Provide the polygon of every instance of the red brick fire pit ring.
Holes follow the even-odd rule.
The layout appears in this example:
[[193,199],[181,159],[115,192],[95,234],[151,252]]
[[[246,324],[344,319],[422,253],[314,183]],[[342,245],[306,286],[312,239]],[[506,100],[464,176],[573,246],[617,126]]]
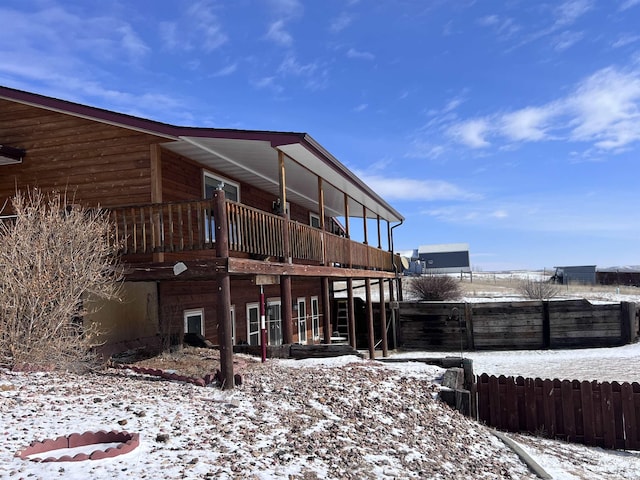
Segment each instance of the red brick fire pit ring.
[[[25,460],[40,462],[70,462],[111,458],[131,452],[139,446],[139,434],[122,431],[111,431],[107,432],[102,430],[95,432],[75,433],[65,436],[61,436],[54,439],[47,439],[37,442],[33,442],[27,447],[17,452],[15,456]],[[115,447],[111,447],[104,449],[97,449],[90,453],[79,453],[73,456],[67,455],[56,457],[32,457],[32,455],[45,454],[50,451],[62,449],[82,447],[92,445],[107,444],[110,443],[120,443]]]

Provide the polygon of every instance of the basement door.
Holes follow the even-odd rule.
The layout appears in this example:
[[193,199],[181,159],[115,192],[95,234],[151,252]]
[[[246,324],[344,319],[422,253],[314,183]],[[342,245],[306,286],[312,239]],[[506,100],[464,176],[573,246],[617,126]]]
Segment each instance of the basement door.
[[283,338],[282,331],[281,300],[267,300],[267,320],[268,344],[273,346],[282,345]]
[[306,306],[306,302],[304,297],[297,298],[298,322],[298,339],[299,343],[303,344],[307,344],[307,321]]
[[249,345],[260,345],[260,312],[259,303],[251,303],[246,305],[247,311],[247,339]]

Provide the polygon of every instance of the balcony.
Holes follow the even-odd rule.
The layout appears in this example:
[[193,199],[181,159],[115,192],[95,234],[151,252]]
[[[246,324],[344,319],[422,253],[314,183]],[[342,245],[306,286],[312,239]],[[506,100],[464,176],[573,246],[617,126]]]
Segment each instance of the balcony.
[[[228,242],[229,256],[267,262],[286,263],[390,272],[399,271],[399,258],[386,251],[361,243],[245,205],[227,200],[221,205],[216,205],[220,198],[204,200],[108,208],[115,230],[115,236],[121,247],[121,253],[125,262],[134,263],[155,254],[165,254],[171,257],[176,253],[194,259],[211,259],[216,257],[217,241]],[[220,230],[219,225],[226,225],[226,235]],[[220,212],[225,217],[221,220],[216,212]]]

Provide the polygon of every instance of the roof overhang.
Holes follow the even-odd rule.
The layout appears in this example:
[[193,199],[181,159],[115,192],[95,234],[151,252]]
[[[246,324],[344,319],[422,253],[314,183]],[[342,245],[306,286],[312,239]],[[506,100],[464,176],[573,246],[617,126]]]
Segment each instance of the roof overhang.
[[236,131],[236,133],[245,133],[244,137],[230,138],[227,130],[223,136],[206,135],[213,132],[209,130],[200,133],[205,135],[181,135],[177,140],[164,143],[163,147],[177,154],[195,161],[210,169],[221,172],[236,180],[250,184],[273,195],[275,200],[280,194],[279,152],[284,153],[285,180],[287,201],[300,205],[313,212],[319,212],[319,179],[321,177],[326,215],[340,217],[345,215],[345,198],[349,209],[349,217],[362,217],[365,211],[368,218],[379,217],[390,222],[400,222],[403,217],[344,166],[333,157],[316,148],[317,143],[306,134],[248,131]]
[[278,152],[282,152],[285,158],[286,192],[288,201],[298,204],[313,212],[319,212],[319,178],[322,179],[325,213],[329,216],[345,216],[345,202],[351,217],[357,217],[380,218],[389,222],[399,222],[404,219],[399,213],[312,138],[303,133],[186,127],[175,126],[155,121],[0,86],[0,98],[59,112],[157,136],[163,147],[208,168],[222,172],[238,181],[245,182],[272,194],[276,198],[280,196]]

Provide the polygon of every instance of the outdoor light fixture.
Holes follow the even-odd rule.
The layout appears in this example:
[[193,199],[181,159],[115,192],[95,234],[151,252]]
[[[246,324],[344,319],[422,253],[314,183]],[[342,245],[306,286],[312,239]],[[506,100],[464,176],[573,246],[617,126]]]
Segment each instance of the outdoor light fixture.
[[22,163],[23,158],[25,154],[25,150],[5,145],[0,145],[0,165],[8,165]]
[[177,262],[173,267],[173,272],[176,277],[187,270],[187,266],[182,262]]

